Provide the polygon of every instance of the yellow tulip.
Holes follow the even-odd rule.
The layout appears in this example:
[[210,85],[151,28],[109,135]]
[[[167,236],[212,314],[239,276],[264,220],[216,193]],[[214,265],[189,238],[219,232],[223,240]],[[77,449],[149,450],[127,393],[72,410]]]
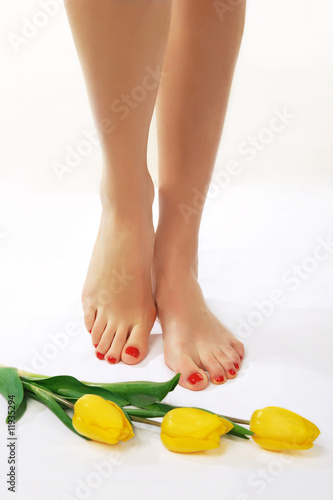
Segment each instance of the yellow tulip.
[[73,426],[78,433],[95,441],[111,444],[115,444],[121,441],[126,441],[134,437],[132,427],[121,408],[113,402],[106,400],[99,396],[92,394],[86,394],[77,400],[74,406],[74,414],[72,420]]
[[230,422],[214,414],[208,413],[202,410],[191,408],[177,408],[170,411],[164,416],[161,427],[161,439],[164,444],[170,451],[186,453],[201,451],[220,447],[220,436],[230,431],[234,427]]
[[310,421],[291,411],[277,407],[268,407],[254,412],[251,418],[250,425],[250,430],[254,432],[253,438],[255,442],[264,448],[272,451],[293,450],[304,450],[312,447],[314,441],[320,433],[319,429]]

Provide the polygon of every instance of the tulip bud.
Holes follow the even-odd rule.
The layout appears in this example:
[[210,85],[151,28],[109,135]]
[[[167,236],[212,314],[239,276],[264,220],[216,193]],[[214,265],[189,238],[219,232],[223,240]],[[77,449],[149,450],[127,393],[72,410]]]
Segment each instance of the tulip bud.
[[250,423],[250,430],[255,434],[251,437],[255,442],[264,448],[272,451],[293,450],[304,450],[312,447],[314,441],[320,433],[319,429],[310,421],[291,411],[277,407],[267,407],[253,413]]
[[99,396],[92,394],[86,394],[77,400],[74,406],[74,414],[72,420],[73,426],[78,433],[95,441],[113,444],[131,439],[134,435],[131,424],[120,407],[111,401],[106,400]]
[[201,451],[220,447],[220,436],[230,431],[233,427],[232,423],[214,414],[201,410],[193,408],[177,408],[168,412],[163,419],[161,429],[161,439],[163,443],[170,451],[186,453]]

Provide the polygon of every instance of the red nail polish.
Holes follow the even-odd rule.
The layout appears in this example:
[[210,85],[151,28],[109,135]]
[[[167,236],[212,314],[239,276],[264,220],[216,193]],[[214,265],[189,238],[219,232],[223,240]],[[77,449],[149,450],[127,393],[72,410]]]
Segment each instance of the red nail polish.
[[103,354],[99,352],[97,352],[96,355],[98,359],[103,360],[104,358],[104,354]]
[[229,372],[230,375],[236,375],[236,371],[232,369],[230,369]]
[[239,365],[236,363],[234,363],[235,368],[238,369],[239,369]]
[[224,377],[223,376],[220,376],[216,377],[215,381],[219,383],[223,382],[224,381]]
[[92,331],[92,330],[93,329],[89,330],[90,335]]
[[113,357],[109,356],[107,359],[108,362],[112,364],[115,364],[117,361],[117,359]]
[[187,380],[193,385],[194,385],[199,382],[205,379],[204,378],[200,373],[197,372],[190,375]]
[[97,345],[99,344],[93,344],[94,347],[97,348]]
[[136,347],[130,346],[126,348],[125,353],[132,356],[136,358],[138,358],[140,354],[140,352]]

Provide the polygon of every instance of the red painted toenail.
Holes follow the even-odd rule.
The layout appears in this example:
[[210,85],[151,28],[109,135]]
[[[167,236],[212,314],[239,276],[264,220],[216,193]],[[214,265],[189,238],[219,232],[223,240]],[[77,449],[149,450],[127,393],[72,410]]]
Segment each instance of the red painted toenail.
[[230,375],[236,375],[236,371],[232,369],[230,369],[229,372]]
[[92,331],[93,330],[89,330],[90,335]]
[[104,354],[100,353],[101,352],[96,352],[96,355],[98,359],[103,360],[104,358]]
[[97,348],[97,345],[99,344],[93,344],[94,347]]
[[239,365],[236,363],[234,363],[235,368],[238,369],[239,369]]
[[197,372],[190,375],[187,380],[193,385],[205,379],[204,378],[200,373]]
[[140,354],[140,352],[136,347],[130,346],[126,348],[125,353],[132,356],[136,358],[138,358]]
[[113,357],[109,356],[107,359],[108,362],[112,364],[115,364],[117,361],[117,359]]
[[216,377],[215,381],[219,383],[223,382],[224,381],[224,377],[223,376],[220,376]]

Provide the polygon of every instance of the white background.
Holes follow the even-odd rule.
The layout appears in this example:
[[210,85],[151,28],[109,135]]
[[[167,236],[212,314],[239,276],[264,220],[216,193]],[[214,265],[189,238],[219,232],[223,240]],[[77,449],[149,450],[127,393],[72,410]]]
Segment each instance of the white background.
[[[251,443],[224,438],[220,450],[190,455],[176,455],[163,448],[157,432],[140,428],[132,441],[115,447],[86,442],[73,435],[46,409],[33,400],[18,427],[18,475],[16,499],[110,498],[189,498],[198,500],[207,495],[214,500],[290,499],[331,498],[332,482],[332,386],[333,254],[321,262],[312,257],[319,242],[333,237],[332,108],[333,104],[332,23],[333,6],[329,0],[314,3],[309,0],[279,1],[255,0],[248,4],[247,22],[230,101],[225,129],[201,232],[200,277],[206,297],[217,316],[245,342],[247,355],[237,379],[195,394],[178,386],[166,401],[177,404],[198,406],[247,419],[255,409],[270,405],[286,407],[315,422],[322,432],[312,450],[294,455],[267,453]],[[60,177],[55,174],[55,162],[64,163],[69,148],[76,148],[93,126],[81,73],[63,6],[15,50],[12,35],[21,35],[24,18],[36,21],[41,1],[1,2],[1,111],[0,255],[1,363],[51,375],[71,374],[82,380],[106,381],[137,380],[166,380],[173,375],[163,362],[163,346],[159,325],[155,325],[148,357],[137,367],[110,366],[94,358],[79,307],[81,289],[97,228],[100,209],[97,192],[101,167],[97,145],[70,171]],[[0,483],[1,498],[13,498],[6,490],[5,475],[8,471],[5,427],[6,402],[0,398]],[[277,110],[293,116],[282,130],[268,135],[266,129]],[[276,289],[282,290],[283,302],[271,307],[268,318],[258,311]],[[241,146],[251,137],[259,138],[261,148],[250,161]],[[153,124],[149,150],[150,169],[156,181],[156,138]],[[104,460],[112,462],[104,477],[93,475]],[[238,174],[225,181],[229,162],[237,162]],[[245,339],[239,325],[259,317],[258,326],[248,327]],[[302,278],[295,282],[293,266],[301,266]],[[60,332],[65,345],[55,346]],[[74,337],[68,334],[74,323]]]

